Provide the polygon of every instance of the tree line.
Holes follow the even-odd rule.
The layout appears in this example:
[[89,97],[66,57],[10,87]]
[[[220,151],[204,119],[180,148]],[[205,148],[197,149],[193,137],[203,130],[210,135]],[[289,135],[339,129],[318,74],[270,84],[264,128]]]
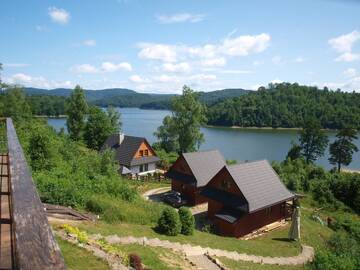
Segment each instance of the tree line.
[[314,86],[305,86],[294,83],[281,83],[279,84],[270,84],[267,88],[261,87],[256,91],[209,106],[207,116],[209,125],[252,127],[273,127],[298,128],[303,127],[306,120],[310,118],[317,118],[322,128],[335,129],[340,129],[345,127],[360,128],[360,93],[346,93],[339,90],[335,91],[331,91],[327,88],[319,89]]

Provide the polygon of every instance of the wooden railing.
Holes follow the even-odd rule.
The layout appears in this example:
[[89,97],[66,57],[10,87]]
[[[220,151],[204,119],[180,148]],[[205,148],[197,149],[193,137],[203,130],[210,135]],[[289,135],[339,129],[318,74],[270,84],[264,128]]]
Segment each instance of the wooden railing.
[[31,270],[44,269],[66,269],[64,261],[47,219],[45,211],[38,194],[31,175],[30,170],[25,158],[23,150],[19,142],[12,120],[7,117],[6,122],[7,145],[9,170],[10,209],[12,232],[12,237],[13,269],[27,269]]

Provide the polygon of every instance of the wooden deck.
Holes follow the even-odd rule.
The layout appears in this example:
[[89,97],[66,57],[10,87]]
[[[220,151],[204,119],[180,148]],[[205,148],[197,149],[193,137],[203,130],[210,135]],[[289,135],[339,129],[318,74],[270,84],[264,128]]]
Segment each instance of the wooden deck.
[[13,247],[12,230],[11,207],[11,202],[9,186],[9,182],[10,178],[9,176],[8,155],[4,155],[0,154],[0,186],[1,190],[0,195],[0,270],[13,269]]

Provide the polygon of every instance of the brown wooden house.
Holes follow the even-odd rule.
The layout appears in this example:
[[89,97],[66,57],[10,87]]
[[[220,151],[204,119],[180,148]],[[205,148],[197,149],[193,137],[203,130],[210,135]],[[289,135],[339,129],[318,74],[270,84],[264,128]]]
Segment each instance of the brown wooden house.
[[213,221],[218,231],[222,235],[240,237],[264,226],[291,216],[291,208],[287,203],[295,198],[295,195],[287,189],[271,166],[265,159],[261,161],[250,162],[228,166],[224,166],[210,181],[200,194],[208,198],[208,215]]
[[216,150],[206,151],[181,154],[174,164],[171,167],[165,175],[172,180],[171,182],[172,190],[179,192],[186,197],[190,205],[195,205],[200,203],[207,202],[206,198],[200,195],[200,192],[220,169],[226,165],[226,163],[219,151]]
[[155,172],[156,168],[156,163],[161,160],[157,156],[155,152],[145,138],[125,135],[121,133],[115,134],[108,137],[103,146],[101,150],[102,151],[109,148],[115,151],[115,158],[119,163],[120,166],[119,173],[124,174],[130,174],[134,175],[139,174],[146,174]]

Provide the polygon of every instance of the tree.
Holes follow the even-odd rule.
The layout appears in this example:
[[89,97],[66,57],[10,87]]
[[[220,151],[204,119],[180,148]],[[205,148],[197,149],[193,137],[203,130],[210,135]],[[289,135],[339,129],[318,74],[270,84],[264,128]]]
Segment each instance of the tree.
[[181,224],[179,216],[175,209],[168,207],[163,210],[163,211],[158,221],[158,229],[160,232],[170,236],[175,236],[181,232]]
[[311,120],[307,120],[304,127],[300,133],[300,141],[301,153],[304,157],[306,162],[308,163],[316,161],[319,157],[323,155],[325,150],[328,143],[328,139],[324,131],[321,130],[319,122],[314,119],[309,119]]
[[173,152],[178,152],[179,148],[178,139],[178,135],[176,131],[176,127],[175,125],[174,118],[170,116],[166,116],[163,120],[162,125],[158,127],[157,131],[153,134],[158,138],[159,143],[158,141],[157,147],[164,150],[168,153]]
[[22,89],[17,87],[9,87],[6,92],[4,96],[3,102],[4,102],[2,110],[5,117],[11,117],[15,122],[18,121],[29,118],[31,115],[31,110],[29,105],[26,99],[26,96]]
[[112,134],[114,129],[111,123],[111,120],[107,114],[102,110],[98,107],[92,106],[89,111],[88,120],[87,120],[84,132],[84,139],[88,147],[97,150],[99,150],[105,141],[108,136]]
[[160,145],[164,145],[168,149],[173,149],[180,153],[196,151],[204,140],[204,137],[200,130],[201,126],[206,123],[205,108],[198,100],[198,93],[194,92],[191,88],[184,86],[183,91],[181,96],[174,97],[171,104],[172,116],[166,117],[164,120],[162,125],[155,134],[160,141]]
[[110,105],[107,109],[107,113],[110,120],[111,125],[113,129],[113,133],[117,133],[120,132],[122,124],[121,120],[121,116],[120,112],[113,107],[111,106]]
[[194,217],[188,207],[181,207],[178,212],[179,214],[181,225],[181,233],[185,235],[192,235],[195,227],[195,221]]
[[358,139],[356,130],[347,128],[339,131],[336,135],[336,140],[331,144],[329,149],[330,155],[329,162],[334,165],[338,165],[336,166],[339,173],[342,165],[348,166],[352,161],[352,157],[354,153],[358,151],[357,146],[352,141]]
[[293,160],[297,159],[301,157],[301,150],[302,150],[300,146],[301,145],[295,144],[297,143],[292,142],[292,146],[288,152],[286,158],[287,159]]
[[86,114],[88,110],[88,106],[85,98],[85,94],[82,88],[78,85],[77,85],[68,100],[67,105],[66,112],[68,116],[67,121],[67,127],[70,138],[77,141],[82,140],[84,128],[85,128],[85,120]]

